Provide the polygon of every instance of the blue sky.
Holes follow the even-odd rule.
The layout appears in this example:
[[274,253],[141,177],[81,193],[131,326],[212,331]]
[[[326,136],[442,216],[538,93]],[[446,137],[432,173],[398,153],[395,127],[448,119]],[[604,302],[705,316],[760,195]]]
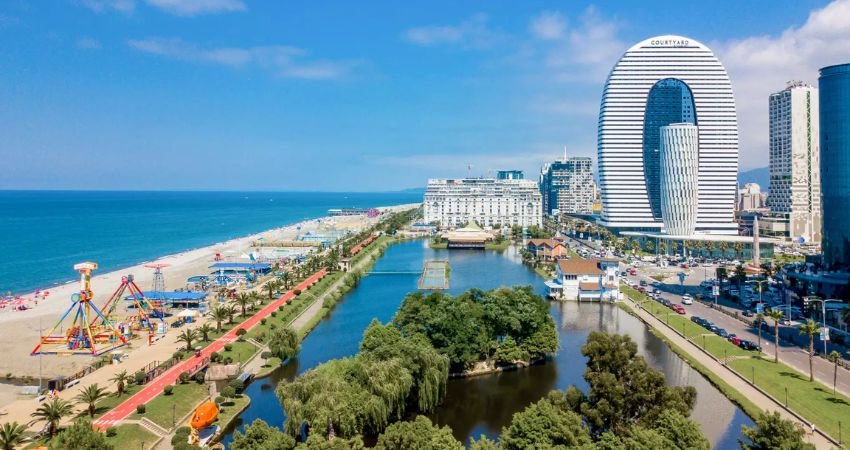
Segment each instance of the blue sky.
[[641,39],[660,34],[682,34],[709,45],[727,66],[737,95],[741,133],[741,169],[766,166],[766,96],[794,78],[816,84],[818,67],[850,61],[850,1],[725,1],[678,4],[667,1],[615,2],[559,1],[377,2],[300,2],[236,0],[6,0],[0,6],[0,189],[69,189],[390,190],[422,186],[428,177],[462,176],[471,164],[474,176],[505,168],[520,168],[533,177],[543,161],[560,155],[565,144],[571,155],[595,156],[598,106],[605,77],[622,52]]

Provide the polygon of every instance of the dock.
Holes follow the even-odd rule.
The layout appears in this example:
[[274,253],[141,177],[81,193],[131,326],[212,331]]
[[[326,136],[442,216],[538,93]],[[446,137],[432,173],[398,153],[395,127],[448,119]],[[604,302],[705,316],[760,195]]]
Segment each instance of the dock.
[[442,260],[440,261],[426,261],[418,282],[418,289],[423,290],[444,290],[449,288],[449,275],[450,271],[448,261]]

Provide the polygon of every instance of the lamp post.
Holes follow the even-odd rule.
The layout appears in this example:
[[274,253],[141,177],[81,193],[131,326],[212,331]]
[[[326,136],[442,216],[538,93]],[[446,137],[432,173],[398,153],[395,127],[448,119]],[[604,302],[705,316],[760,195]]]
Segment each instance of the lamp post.
[[[810,302],[820,302],[822,306],[822,322],[824,330],[827,327],[825,313],[825,304],[828,302],[840,302],[840,300],[830,299],[811,299]],[[823,340],[824,350],[824,355],[828,354],[827,349],[827,340]]]

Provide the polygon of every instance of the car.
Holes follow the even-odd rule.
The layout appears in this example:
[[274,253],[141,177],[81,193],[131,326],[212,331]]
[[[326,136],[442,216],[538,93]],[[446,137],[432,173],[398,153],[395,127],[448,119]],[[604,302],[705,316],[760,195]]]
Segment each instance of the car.
[[712,332],[717,333],[720,329],[719,327],[714,324],[709,322],[709,323],[706,324],[706,328]]
[[670,307],[672,303],[669,300],[665,299],[662,298],[660,301],[664,306],[669,307]]
[[647,286],[647,281],[645,280],[640,280],[639,284],[643,287]]
[[660,287],[661,285],[662,284],[658,281],[654,281],[650,284],[654,287]]
[[729,338],[728,339],[733,345],[740,346],[740,344],[742,341],[743,340],[738,337],[733,335]]
[[753,350],[760,351],[761,349],[762,348],[755,343],[751,341],[743,340],[742,339],[738,345],[739,347],[745,350]]
[[790,326],[791,325],[791,321],[786,317],[784,317],[779,320],[779,324],[786,326]]
[[642,286],[639,286],[635,289],[638,291],[642,293],[643,293],[647,290]]
[[692,316],[690,320],[695,323],[701,324],[699,323],[703,320],[701,317],[697,316]]
[[728,338],[729,334],[726,329],[719,328],[714,332],[721,337],[726,338]]
[[686,310],[680,305],[672,305],[671,308],[676,312],[681,315],[682,315],[686,314]]
[[686,294],[682,296],[682,303],[686,305],[691,305],[693,302],[693,300],[691,296],[687,294]]
[[744,317],[753,317],[754,315],[753,311],[749,309],[745,310],[742,313]]

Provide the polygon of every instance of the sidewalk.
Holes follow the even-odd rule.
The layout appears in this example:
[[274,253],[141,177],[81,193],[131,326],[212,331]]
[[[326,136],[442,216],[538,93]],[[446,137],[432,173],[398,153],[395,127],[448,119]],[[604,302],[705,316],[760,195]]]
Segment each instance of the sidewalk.
[[[630,299],[629,303],[634,306],[634,310],[641,320],[662,334],[673,343],[687,352],[694,359],[721,378],[733,388],[746,397],[759,408],[771,412],[778,411],[783,418],[794,422],[808,429],[808,425],[789,412],[779,403],[733,373],[725,366],[702,351],[697,345],[686,339],[668,327],[665,323],[646,311],[637,303]],[[819,449],[829,449],[836,446],[818,430],[818,434],[805,436],[805,440],[813,444]]]
[[[136,411],[137,405],[146,403],[161,393],[164,386],[174,384],[182,372],[191,370],[199,361],[199,357],[193,357],[170,369],[159,377],[146,385],[138,392],[109,412],[94,422],[94,426],[101,430],[118,423]],[[326,269],[322,269],[277,299],[249,318],[234,327],[225,334],[204,348],[201,352],[200,358],[209,358],[212,353],[222,350],[225,344],[233,342],[237,339],[236,331],[241,328],[249,330],[285,303],[295,297],[294,290],[304,290],[326,274]]]

